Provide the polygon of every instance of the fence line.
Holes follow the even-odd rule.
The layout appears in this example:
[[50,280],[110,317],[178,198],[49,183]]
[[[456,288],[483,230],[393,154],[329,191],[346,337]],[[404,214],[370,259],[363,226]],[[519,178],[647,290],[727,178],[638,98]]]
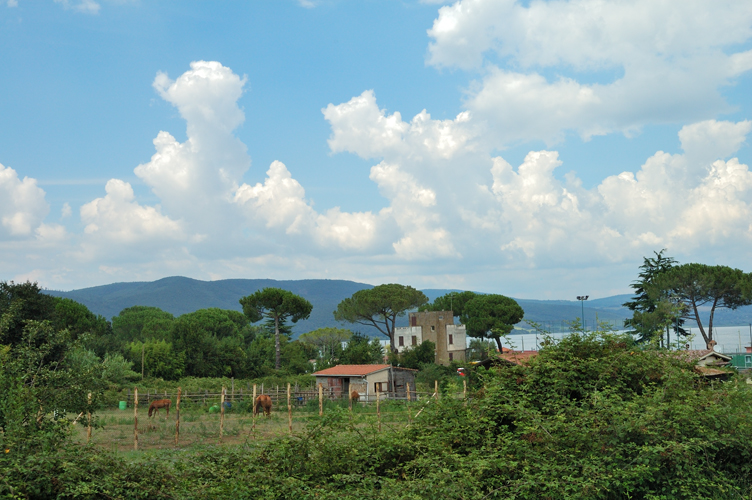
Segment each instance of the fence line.
[[[223,392],[211,392],[200,389],[192,393],[186,390],[181,391],[181,402],[186,403],[216,404],[222,398]],[[433,392],[429,391],[421,392],[412,389],[410,398],[405,391],[379,391],[378,399],[385,400],[417,401],[422,397],[430,397],[437,393],[435,387]],[[310,401],[319,401],[320,396],[318,387],[314,387],[296,391],[291,388],[290,396],[292,406],[305,406]],[[164,399],[176,399],[178,391],[146,391],[138,390],[138,403],[149,405],[153,400]],[[275,408],[284,408],[287,403],[287,390],[283,388],[276,388],[258,394],[266,394],[270,397]],[[252,403],[254,397],[252,393],[241,391],[235,393],[234,398],[225,392],[225,402],[230,403],[247,402]],[[322,389],[323,401],[336,401],[348,398],[346,393],[339,394]],[[359,403],[375,403],[378,395],[374,394],[360,394]],[[130,406],[136,396],[129,388],[125,400]]]

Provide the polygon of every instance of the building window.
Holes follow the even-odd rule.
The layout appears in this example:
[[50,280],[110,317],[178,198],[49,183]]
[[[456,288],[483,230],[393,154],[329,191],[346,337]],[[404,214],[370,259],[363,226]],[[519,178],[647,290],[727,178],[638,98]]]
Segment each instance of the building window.
[[413,327],[417,326],[417,318],[416,316],[412,316],[410,317],[411,325]]
[[417,344],[417,338],[416,336],[412,336],[412,346],[416,346]]
[[435,326],[432,325],[431,327],[431,331],[435,331]]
[[403,347],[404,345],[404,338],[403,336],[399,336],[399,347]]
[[449,360],[452,361],[453,361],[453,353],[449,353]]
[[385,392],[385,389],[387,384],[383,382],[375,382],[374,385],[374,391],[377,392]]
[[443,320],[443,316],[439,316],[438,318],[439,320]]
[[752,356],[745,356],[745,364],[748,363],[752,363]]
[[448,343],[449,345],[453,345],[453,334],[449,334],[448,337]]

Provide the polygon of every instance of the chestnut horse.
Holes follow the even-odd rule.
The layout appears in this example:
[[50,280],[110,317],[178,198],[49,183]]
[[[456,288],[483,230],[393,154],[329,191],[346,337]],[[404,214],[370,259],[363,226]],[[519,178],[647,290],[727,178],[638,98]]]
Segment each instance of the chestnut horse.
[[254,417],[257,416],[259,412],[259,408],[263,409],[264,414],[269,418],[271,414],[272,402],[270,396],[262,394],[257,397],[255,401],[253,413],[254,413]]
[[360,395],[359,394],[357,391],[353,390],[350,395],[350,397],[353,403],[355,403],[359,402]]
[[154,411],[155,417],[160,408],[165,408],[167,414],[166,417],[167,419],[169,416],[169,411],[171,403],[171,399],[163,399],[159,400],[153,400],[149,406],[148,415],[150,418]]

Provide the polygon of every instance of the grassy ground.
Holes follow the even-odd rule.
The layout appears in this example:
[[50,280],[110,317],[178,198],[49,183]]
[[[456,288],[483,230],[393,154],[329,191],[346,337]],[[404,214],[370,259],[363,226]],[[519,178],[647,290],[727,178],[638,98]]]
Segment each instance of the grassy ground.
[[[139,409],[138,420],[138,450],[189,449],[210,446],[229,446],[270,440],[290,433],[289,428],[287,409],[283,408],[273,412],[270,418],[259,415],[255,420],[250,412],[225,412],[223,434],[220,440],[220,413],[209,413],[204,406],[181,410],[179,443],[175,445],[176,414],[173,407],[168,419],[162,409],[157,417],[148,418],[146,410]],[[93,428],[90,443],[95,446],[120,453],[126,453],[134,450],[134,416],[132,407],[125,410],[111,409],[96,412],[101,428]],[[415,402],[409,407],[403,402],[381,403],[381,432],[389,432],[408,424],[408,413],[413,416],[424,404]],[[317,404],[306,407],[293,407],[292,433],[302,432],[306,426],[320,419]],[[379,426],[375,403],[365,404],[355,404],[352,413],[353,423],[358,426]],[[86,416],[83,416],[73,430],[74,441],[84,443],[87,439]],[[328,403],[323,412],[348,411],[346,404]]]

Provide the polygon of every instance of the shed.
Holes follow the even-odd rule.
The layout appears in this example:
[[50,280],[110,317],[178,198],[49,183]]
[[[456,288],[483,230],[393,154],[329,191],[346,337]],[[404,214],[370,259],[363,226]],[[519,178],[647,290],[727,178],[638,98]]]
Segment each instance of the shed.
[[376,392],[383,393],[387,397],[406,397],[406,384],[410,384],[412,393],[414,393],[416,370],[392,366],[387,364],[369,364],[365,365],[339,365],[312,373],[316,378],[317,385],[322,383],[325,393],[334,398],[345,397],[352,391],[357,391],[366,401],[372,399]]

